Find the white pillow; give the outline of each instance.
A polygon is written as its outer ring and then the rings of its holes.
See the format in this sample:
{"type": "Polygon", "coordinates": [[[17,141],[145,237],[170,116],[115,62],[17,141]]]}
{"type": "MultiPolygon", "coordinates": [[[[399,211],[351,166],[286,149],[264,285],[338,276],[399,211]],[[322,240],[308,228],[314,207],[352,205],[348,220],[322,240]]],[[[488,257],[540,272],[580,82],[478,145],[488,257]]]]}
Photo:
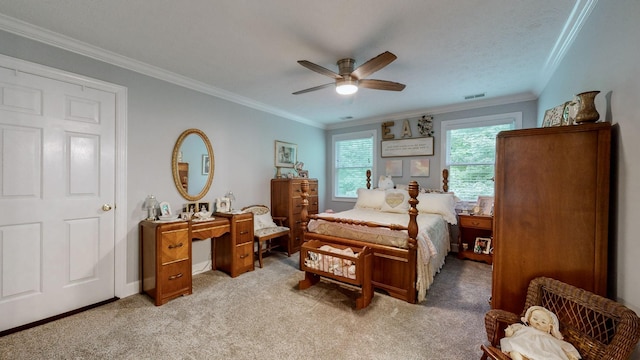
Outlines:
{"type": "Polygon", "coordinates": [[[267,213],[259,215],[254,215],[254,231],[256,231],[265,228],[276,227],[277,225],[273,220],[270,212],[267,212],[267,213]]]}
{"type": "Polygon", "coordinates": [[[387,212],[400,213],[407,213],[410,207],[408,201],[410,198],[408,191],[399,189],[390,189],[385,191],[385,195],[384,202],[382,206],[381,211],[387,212]]]}
{"type": "Polygon", "coordinates": [[[456,201],[454,195],[450,193],[420,193],[417,198],[419,202],[417,205],[417,210],[421,213],[433,213],[442,215],[447,222],[453,225],[457,224],[457,219],[455,211],[455,205],[456,201]]]}
{"type": "Polygon", "coordinates": [[[361,188],[357,190],[357,201],[354,208],[368,208],[375,209],[379,210],[382,206],[385,200],[385,191],[379,190],[361,188]]]}

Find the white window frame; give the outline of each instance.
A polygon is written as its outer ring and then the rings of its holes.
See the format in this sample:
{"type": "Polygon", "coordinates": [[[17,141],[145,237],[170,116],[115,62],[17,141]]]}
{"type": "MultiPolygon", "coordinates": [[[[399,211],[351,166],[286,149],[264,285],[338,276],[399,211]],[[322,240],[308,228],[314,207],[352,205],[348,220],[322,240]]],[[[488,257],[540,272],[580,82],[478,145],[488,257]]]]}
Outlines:
{"type": "MultiPolygon", "coordinates": [[[[340,197],[336,196],[337,185],[336,156],[336,142],[348,140],[359,139],[371,137],[373,142],[372,157],[372,177],[376,175],[378,149],[377,132],[376,130],[367,130],[341,134],[336,134],[332,136],[331,158],[332,158],[331,169],[332,187],[332,201],[336,201],[351,202],[355,203],[357,199],[356,197],[340,197]]],[[[366,181],[366,174],[362,173],[363,181],[366,181]]]]}
{"type": "Polygon", "coordinates": [[[449,147],[450,139],[447,133],[451,130],[498,125],[507,124],[514,124],[514,129],[522,129],[522,112],[513,112],[509,113],[491,115],[469,118],[450,120],[445,120],[441,122],[440,136],[441,140],[440,150],[442,169],[449,169],[450,165],[450,149],[449,147]]]}

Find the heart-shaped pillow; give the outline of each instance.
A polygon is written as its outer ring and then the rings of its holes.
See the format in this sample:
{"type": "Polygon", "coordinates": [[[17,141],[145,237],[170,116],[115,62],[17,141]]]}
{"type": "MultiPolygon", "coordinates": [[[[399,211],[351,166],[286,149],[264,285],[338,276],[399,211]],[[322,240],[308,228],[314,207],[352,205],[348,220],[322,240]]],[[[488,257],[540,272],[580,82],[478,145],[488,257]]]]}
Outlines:
{"type": "Polygon", "coordinates": [[[389,212],[402,213],[406,213],[409,209],[409,202],[408,204],[409,196],[408,191],[404,190],[394,189],[386,190],[385,201],[382,206],[381,211],[389,212]]]}

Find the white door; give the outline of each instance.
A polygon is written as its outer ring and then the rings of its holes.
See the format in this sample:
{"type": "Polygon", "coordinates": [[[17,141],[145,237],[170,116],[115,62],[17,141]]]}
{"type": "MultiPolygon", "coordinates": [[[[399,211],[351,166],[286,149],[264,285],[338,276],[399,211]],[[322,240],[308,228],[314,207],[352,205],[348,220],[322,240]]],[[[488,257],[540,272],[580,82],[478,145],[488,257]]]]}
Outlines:
{"type": "Polygon", "coordinates": [[[107,209],[114,204],[115,94],[82,85],[82,79],[69,78],[60,80],[15,70],[0,66],[0,331],[16,327],[109,299],[114,298],[114,210],[107,209]]]}

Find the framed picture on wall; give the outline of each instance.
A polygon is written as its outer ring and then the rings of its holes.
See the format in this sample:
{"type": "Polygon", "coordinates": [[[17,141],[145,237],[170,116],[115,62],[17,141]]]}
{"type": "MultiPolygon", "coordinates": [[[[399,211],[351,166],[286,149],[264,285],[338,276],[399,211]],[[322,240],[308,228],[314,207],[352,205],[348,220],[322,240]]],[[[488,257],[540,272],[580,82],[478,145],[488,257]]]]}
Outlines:
{"type": "Polygon", "coordinates": [[[394,177],[401,177],[402,175],[402,169],[403,161],[401,160],[387,160],[385,163],[385,171],[386,175],[394,177]]]}
{"type": "Polygon", "coordinates": [[[297,144],[289,143],[276,140],[275,143],[275,159],[274,157],[275,167],[295,168],[293,167],[297,161],[297,144]]]}
{"type": "Polygon", "coordinates": [[[210,171],[210,162],[209,155],[207,154],[203,154],[202,157],[202,174],[204,175],[208,175],[210,171]]]}
{"type": "Polygon", "coordinates": [[[420,138],[414,138],[391,140],[385,140],[381,142],[381,157],[419,156],[429,156],[434,155],[434,137],[422,137],[420,138]]]}
{"type": "Polygon", "coordinates": [[[424,177],[429,176],[429,167],[430,163],[429,159],[412,159],[410,163],[410,176],[415,177],[419,177],[423,176],[424,177]]]}

